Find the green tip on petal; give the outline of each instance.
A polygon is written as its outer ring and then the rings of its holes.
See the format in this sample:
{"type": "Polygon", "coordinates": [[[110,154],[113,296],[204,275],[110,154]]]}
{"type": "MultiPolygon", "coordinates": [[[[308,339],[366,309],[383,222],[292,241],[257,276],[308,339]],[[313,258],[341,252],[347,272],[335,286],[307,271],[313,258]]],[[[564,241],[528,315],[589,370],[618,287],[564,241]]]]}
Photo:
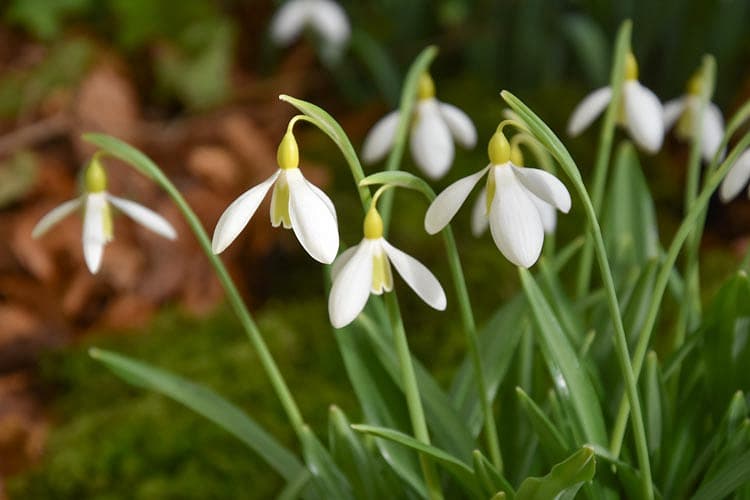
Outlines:
{"type": "Polygon", "coordinates": [[[85,190],[90,193],[95,193],[105,191],[107,186],[107,177],[106,172],[97,153],[90,161],[85,173],[85,190]]]}
{"type": "Polygon", "coordinates": [[[296,168],[299,166],[299,152],[297,143],[292,131],[287,131],[281,141],[277,151],[277,160],[279,167],[286,170],[296,168]]]}

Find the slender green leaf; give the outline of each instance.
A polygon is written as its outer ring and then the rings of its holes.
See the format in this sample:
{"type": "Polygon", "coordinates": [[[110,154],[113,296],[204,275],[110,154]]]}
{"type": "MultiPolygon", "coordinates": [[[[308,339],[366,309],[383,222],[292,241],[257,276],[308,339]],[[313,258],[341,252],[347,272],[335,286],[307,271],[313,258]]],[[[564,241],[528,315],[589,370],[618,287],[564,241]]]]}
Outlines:
{"type": "Polygon", "coordinates": [[[241,410],[207,388],[165,371],[118,354],[98,349],[92,348],[90,352],[91,357],[102,363],[124,380],[133,385],[156,391],[182,404],[225,429],[250,447],[286,480],[291,481],[297,478],[303,472],[303,467],[299,460],[241,410]]]}
{"type": "Polygon", "coordinates": [[[587,446],[582,448],[564,461],[554,466],[549,474],[541,478],[528,478],[524,480],[516,495],[516,500],[547,500],[560,498],[564,495],[568,498],[572,498],[585,482],[589,481],[594,477],[596,470],[596,460],[593,448],[587,446]]]}
{"type": "Polygon", "coordinates": [[[692,500],[720,500],[725,498],[737,489],[747,484],[750,480],[750,450],[746,452],[733,461],[729,463],[716,474],[711,481],[701,486],[692,498],[692,500]]]}
{"type": "Polygon", "coordinates": [[[327,499],[336,500],[355,499],[351,487],[346,478],[337,467],[328,451],[322,445],[309,428],[305,424],[300,437],[302,444],[303,454],[308,467],[314,479],[314,486],[322,497],[327,499]]]}
{"type": "Polygon", "coordinates": [[[290,480],[276,498],[276,500],[294,500],[300,497],[305,492],[309,489],[312,479],[312,475],[308,469],[303,468],[297,477],[290,480]]]}
{"type": "Polygon", "coordinates": [[[473,456],[474,473],[488,495],[493,495],[499,492],[505,493],[510,500],[514,500],[515,492],[512,486],[508,481],[479,450],[474,450],[473,456]]]}
{"type": "Polygon", "coordinates": [[[549,455],[552,460],[562,460],[570,446],[561,432],[556,427],[539,406],[524,392],[522,388],[517,387],[516,392],[522,408],[529,420],[533,429],[537,436],[542,447],[549,455]]]}
{"type": "MultiPolygon", "coordinates": [[[[663,387],[656,353],[652,352],[647,356],[642,390],[643,394],[644,408],[644,415],[647,439],[649,450],[653,457],[661,449],[663,417],[662,412],[663,387]]],[[[654,465],[658,463],[655,458],[654,465]]]]}
{"type": "Polygon", "coordinates": [[[432,201],[436,197],[434,190],[421,178],[413,174],[399,170],[385,171],[369,175],[359,182],[359,186],[366,186],[388,184],[408,189],[415,190],[424,194],[428,201],[432,201]]]}

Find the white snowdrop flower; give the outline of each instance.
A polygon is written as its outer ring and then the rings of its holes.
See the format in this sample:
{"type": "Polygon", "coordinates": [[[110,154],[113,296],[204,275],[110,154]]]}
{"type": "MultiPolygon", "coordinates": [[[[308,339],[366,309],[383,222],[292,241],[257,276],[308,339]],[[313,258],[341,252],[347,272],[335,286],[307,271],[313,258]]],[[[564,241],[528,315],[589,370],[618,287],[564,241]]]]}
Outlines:
{"type": "Polygon", "coordinates": [[[96,154],[87,167],[85,174],[85,193],[77,198],[63,203],[45,215],[32,230],[32,237],[38,238],[67,216],[79,209],[83,208],[83,231],[82,238],[84,258],[88,268],[92,274],[96,274],[101,266],[104,246],[113,239],[113,227],[110,204],[143,226],[164,237],[173,240],[177,237],[176,231],[168,221],[153,211],[135,202],[113,196],[106,191],[107,181],[106,172],[96,154]]]}
{"type": "Polygon", "coordinates": [[[373,203],[364,220],[364,237],[359,244],[343,252],[334,263],[331,270],[332,284],[328,307],[331,323],[336,328],[341,328],[352,322],[364,308],[371,293],[380,295],[393,289],[392,264],[404,280],[422,300],[435,309],[442,310],[446,309],[447,300],[443,289],[436,277],[422,264],[412,257],[394,247],[383,238],[383,222],[373,203]]]}
{"type": "MultiPolygon", "coordinates": [[[[631,52],[626,57],[625,70],[625,79],[622,91],[618,123],[624,127],[638,146],[649,153],[656,153],[662,145],[664,133],[664,113],[662,105],[657,96],[638,81],[638,68],[636,60],[631,52]]],[[[577,136],[591,124],[607,107],[611,100],[613,90],[608,86],[596,90],[583,99],[572,113],[568,126],[568,135],[577,136]]]]}
{"type": "MultiPolygon", "coordinates": [[[[436,180],[444,176],[448,171],[454,159],[454,140],[464,148],[473,148],[476,143],[477,134],[473,122],[464,112],[455,106],[436,100],[434,82],[428,73],[424,73],[419,80],[418,96],[410,132],[410,148],[414,161],[429,178],[436,180]]],[[[362,153],[363,160],[369,164],[376,162],[384,158],[393,145],[399,120],[399,111],[397,110],[388,114],[374,125],[365,138],[362,153]]]]}
{"type": "Polygon", "coordinates": [[[273,185],[273,191],[271,203],[270,217],[273,227],[282,226],[287,229],[292,229],[300,243],[310,256],[321,263],[330,264],[336,256],[339,245],[339,238],[336,213],[332,202],[324,192],[304,178],[299,168],[299,150],[293,134],[290,130],[285,133],[277,152],[277,160],[280,168],[270,177],[261,183],[251,188],[241,195],[224,211],[215,228],[212,241],[212,249],[215,254],[223,252],[235,239],[248,223],[273,185]]]}
{"type": "Polygon", "coordinates": [[[545,229],[554,229],[554,219],[550,218],[549,209],[553,207],[566,213],[571,209],[571,199],[566,187],[553,175],[541,169],[527,168],[515,163],[523,160],[516,157],[518,153],[511,154],[512,149],[502,131],[498,130],[491,139],[488,148],[490,164],[479,172],[455,182],[438,195],[429,207],[425,216],[425,230],[430,234],[436,234],[449,223],[480,179],[487,173],[487,185],[484,197],[484,210],[475,208],[472,218],[472,227],[476,234],[488,224],[494,241],[503,255],[516,265],[527,268],[536,262],[541,252],[545,229]],[[480,222],[482,218],[488,222],[480,222]]]}
{"type": "Polygon", "coordinates": [[[323,41],[326,47],[333,52],[339,52],[348,41],[351,33],[350,23],[344,10],[337,2],[330,0],[289,0],[281,6],[272,19],[270,28],[273,41],[280,46],[286,46],[295,41],[307,26],[314,31],[323,41]]]}
{"type": "MultiPolygon", "coordinates": [[[[719,191],[719,195],[722,202],[726,203],[732,200],[739,194],[750,179],[750,148],[741,154],[732,166],[723,180],[719,191]]],[[[750,198],[750,189],[747,194],[750,198]]]]}
{"type": "MultiPolygon", "coordinates": [[[[665,128],[669,129],[676,124],[675,133],[680,139],[689,140],[694,136],[697,127],[696,118],[699,112],[701,87],[702,83],[701,74],[697,73],[688,82],[686,94],[680,97],[667,102],[664,106],[664,114],[665,128]]],[[[701,147],[701,153],[704,161],[710,162],[720,147],[722,138],[724,134],[724,123],[722,113],[716,105],[710,102],[706,106],[700,131],[701,147]]]]}

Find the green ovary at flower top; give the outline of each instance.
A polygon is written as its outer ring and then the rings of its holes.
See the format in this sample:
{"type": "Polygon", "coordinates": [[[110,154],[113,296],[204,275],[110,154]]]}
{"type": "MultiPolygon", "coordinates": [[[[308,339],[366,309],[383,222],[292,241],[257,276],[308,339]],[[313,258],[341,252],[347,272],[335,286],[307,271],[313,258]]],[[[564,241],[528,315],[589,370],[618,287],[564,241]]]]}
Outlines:
{"type": "Polygon", "coordinates": [[[406,282],[426,303],[435,309],[442,310],[446,309],[447,300],[443,289],[436,277],[420,262],[389,244],[383,237],[383,222],[375,206],[375,198],[371,207],[365,217],[363,230],[364,237],[359,244],[343,252],[334,263],[331,272],[332,284],[328,307],[331,322],[334,327],[341,328],[352,322],[364,308],[370,293],[380,294],[393,290],[393,280],[391,263],[406,282]]]}
{"type": "Polygon", "coordinates": [[[490,164],[478,172],[455,182],[438,195],[428,208],[424,221],[425,229],[429,234],[435,234],[444,228],[455,215],[480,179],[487,173],[487,184],[485,198],[485,210],[474,217],[485,217],[489,225],[493,239],[503,255],[516,265],[527,268],[536,262],[541,252],[545,229],[550,223],[546,207],[541,209],[538,200],[566,213],[571,209],[571,196],[564,184],[553,175],[541,169],[524,167],[514,162],[523,162],[519,150],[514,150],[502,131],[502,124],[489,141],[488,150],[490,164]]]}
{"type": "MultiPolygon", "coordinates": [[[[619,110],[618,122],[625,127],[637,145],[642,149],[650,153],[655,153],[661,148],[665,128],[662,104],[656,95],[638,82],[638,67],[636,59],[632,53],[628,53],[625,64],[625,78],[621,100],[618,104],[619,110]]],[[[612,89],[608,86],[594,91],[583,99],[573,112],[568,124],[568,135],[577,136],[587,128],[608,106],[612,97],[612,89]]]]}
{"type": "Polygon", "coordinates": [[[297,143],[290,127],[282,139],[278,148],[277,157],[279,169],[269,178],[248,190],[235,200],[224,212],[217,223],[212,240],[212,251],[217,254],[223,252],[234,240],[249,222],[269,190],[273,186],[270,215],[273,227],[282,226],[287,229],[292,229],[300,243],[310,256],[321,263],[330,264],[336,256],[339,246],[339,237],[336,212],[333,204],[326,194],[316,186],[305,179],[299,168],[299,155],[297,143]]]}
{"type": "MultiPolygon", "coordinates": [[[[454,140],[465,148],[473,148],[476,143],[477,133],[472,121],[464,112],[457,107],[440,101],[435,96],[435,85],[429,74],[425,73],[420,78],[416,105],[410,131],[410,145],[412,156],[415,162],[429,178],[436,180],[442,178],[449,170],[454,158],[454,140]]],[[[363,160],[367,163],[374,163],[384,158],[394,143],[400,116],[397,110],[388,114],[374,125],[365,138],[362,153],[363,160]]]]}
{"type": "Polygon", "coordinates": [[[34,238],[40,237],[64,218],[80,208],[84,209],[82,239],[84,258],[90,272],[95,275],[101,267],[104,246],[113,239],[113,225],[110,204],[114,206],[140,224],[158,234],[172,240],[177,237],[176,231],[166,219],[149,209],[135,202],[113,196],[107,192],[107,176],[98,154],[90,161],[84,174],[84,194],[77,198],[65,202],[48,213],[37,223],[32,232],[34,238]]]}
{"type": "MultiPolygon", "coordinates": [[[[695,121],[699,112],[700,98],[703,83],[700,71],[692,76],[688,82],[685,95],[664,103],[664,118],[666,130],[676,124],[675,133],[680,138],[684,140],[690,140],[694,135],[697,125],[695,121]]],[[[709,102],[706,107],[700,132],[702,158],[706,162],[710,162],[720,146],[724,132],[724,123],[722,113],[714,103],[709,102]]]]}

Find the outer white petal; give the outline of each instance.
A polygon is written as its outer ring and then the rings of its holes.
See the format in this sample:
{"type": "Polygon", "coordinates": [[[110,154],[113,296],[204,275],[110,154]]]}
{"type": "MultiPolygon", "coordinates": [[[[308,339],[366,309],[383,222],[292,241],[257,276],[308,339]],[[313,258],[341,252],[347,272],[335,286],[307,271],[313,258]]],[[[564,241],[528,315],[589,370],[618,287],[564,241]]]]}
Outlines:
{"type": "Polygon", "coordinates": [[[83,196],[75,199],[66,201],[55,208],[42,217],[32,230],[32,237],[36,238],[41,236],[45,233],[52,227],[77,209],[80,208],[83,202],[83,196]]]}
{"type": "Polygon", "coordinates": [[[290,193],[289,206],[289,212],[293,230],[304,249],[316,260],[322,263],[329,264],[335,259],[339,246],[339,238],[338,227],[335,213],[330,211],[330,203],[326,201],[327,197],[323,198],[314,190],[310,186],[298,169],[289,169],[286,173],[290,193]]]}
{"type": "Polygon", "coordinates": [[[392,147],[399,119],[399,111],[392,111],[376,123],[366,136],[364,140],[362,154],[362,158],[365,163],[372,164],[382,159],[392,147]]]}
{"type": "Polygon", "coordinates": [[[170,223],[159,214],[146,207],[135,202],[110,195],[107,195],[107,199],[116,207],[124,213],[145,227],[158,234],[172,240],[176,239],[177,235],[176,231],[170,223]]]}
{"type": "Polygon", "coordinates": [[[458,143],[465,148],[472,148],[476,145],[477,137],[476,129],[472,121],[469,116],[456,106],[446,103],[438,102],[439,109],[442,116],[451,133],[458,143]]]}
{"type": "Polygon", "coordinates": [[[533,194],[530,193],[529,197],[536,207],[539,213],[545,234],[553,234],[556,228],[557,214],[554,206],[542,200],[533,194]]]}
{"type": "Polygon", "coordinates": [[[105,230],[105,210],[107,210],[107,201],[105,192],[90,194],[86,196],[82,238],[84,257],[87,266],[92,274],[96,274],[100,268],[103,253],[103,249],[108,240],[105,230]]]}
{"type": "Polygon", "coordinates": [[[651,91],[635,80],[625,82],[623,89],[624,105],[626,126],[631,136],[638,145],[647,152],[654,153],[658,151],[662,144],[664,133],[664,125],[663,108],[657,96],[651,91]]]}
{"type": "Polygon", "coordinates": [[[306,179],[305,178],[306,185],[322,199],[333,216],[336,217],[336,212],[335,207],[331,199],[327,195],[324,191],[319,188],[314,184],[306,179]]]}
{"type": "Polygon", "coordinates": [[[290,0],[281,6],[274,16],[271,22],[271,35],[273,40],[280,45],[288,45],[299,36],[305,24],[309,21],[311,13],[311,5],[309,0],[290,0]]]}
{"type": "Polygon", "coordinates": [[[723,181],[720,187],[719,195],[721,200],[726,203],[736,197],[747,183],[750,178],[750,149],[742,153],[734,164],[730,169],[723,181]]]}
{"type": "Polygon", "coordinates": [[[476,237],[478,237],[484,233],[487,229],[489,222],[487,215],[487,205],[486,207],[487,190],[485,186],[481,191],[476,200],[472,209],[471,220],[471,226],[472,234],[476,237]]]}
{"type": "Polygon", "coordinates": [[[665,131],[666,130],[670,129],[684,112],[686,104],[686,101],[684,97],[679,97],[665,103],[663,107],[665,131]]]}
{"type": "Polygon", "coordinates": [[[417,103],[415,121],[412,127],[410,141],[412,156],[415,162],[429,178],[436,180],[444,176],[452,164],[454,156],[454,146],[450,131],[441,114],[436,100],[432,98],[422,100],[417,103]]]}
{"type": "Polygon", "coordinates": [[[427,233],[431,234],[435,234],[444,228],[450,221],[464,202],[474,187],[485,174],[490,167],[488,166],[476,173],[458,180],[449,186],[437,196],[429,206],[425,216],[424,226],[427,233]]]}
{"type": "Polygon", "coordinates": [[[252,217],[270,188],[280,174],[280,170],[277,170],[274,174],[263,182],[251,188],[237,198],[224,212],[217,223],[212,240],[212,251],[216,254],[223,252],[239,234],[244,228],[252,217]]]}
{"type": "Polygon", "coordinates": [[[357,317],[364,307],[369,296],[372,282],[373,266],[373,249],[376,241],[364,239],[355,248],[353,253],[348,257],[348,261],[341,265],[333,282],[329,298],[328,310],[332,325],[336,328],[341,328],[349,324],[357,317]]]}
{"type": "Polygon", "coordinates": [[[335,2],[330,0],[315,0],[310,2],[309,21],[314,28],[328,44],[335,48],[339,48],[346,43],[350,35],[350,27],[348,18],[343,8],[335,2]]]}
{"type": "Polygon", "coordinates": [[[706,162],[710,162],[720,146],[724,133],[724,123],[721,111],[715,104],[709,102],[704,114],[701,140],[702,156],[706,162]]]}
{"type": "Polygon", "coordinates": [[[567,131],[570,136],[576,136],[588,127],[604,110],[608,105],[611,99],[611,87],[603,87],[594,91],[584,98],[573,111],[568,124],[567,131]]]}
{"type": "Polygon", "coordinates": [[[546,171],[539,169],[532,168],[511,166],[512,170],[514,174],[525,188],[542,200],[552,205],[566,214],[571,208],[571,197],[566,187],[558,178],[546,171]]]}
{"type": "Polygon", "coordinates": [[[520,184],[509,165],[493,168],[489,175],[496,175],[496,191],[490,210],[490,227],[493,238],[500,251],[513,263],[519,266],[527,268],[534,264],[540,255],[543,243],[544,233],[543,227],[539,212],[529,196],[527,190],[520,184]]]}
{"type": "Polygon", "coordinates": [[[406,282],[416,293],[423,300],[432,307],[438,310],[445,310],[447,302],[444,290],[435,276],[430,272],[428,268],[414,258],[392,246],[386,240],[381,239],[383,248],[388,256],[394,267],[406,282]]]}
{"type": "Polygon", "coordinates": [[[330,270],[331,276],[331,281],[335,282],[340,272],[346,264],[354,255],[359,245],[348,248],[340,254],[338,256],[333,263],[330,270]]]}

